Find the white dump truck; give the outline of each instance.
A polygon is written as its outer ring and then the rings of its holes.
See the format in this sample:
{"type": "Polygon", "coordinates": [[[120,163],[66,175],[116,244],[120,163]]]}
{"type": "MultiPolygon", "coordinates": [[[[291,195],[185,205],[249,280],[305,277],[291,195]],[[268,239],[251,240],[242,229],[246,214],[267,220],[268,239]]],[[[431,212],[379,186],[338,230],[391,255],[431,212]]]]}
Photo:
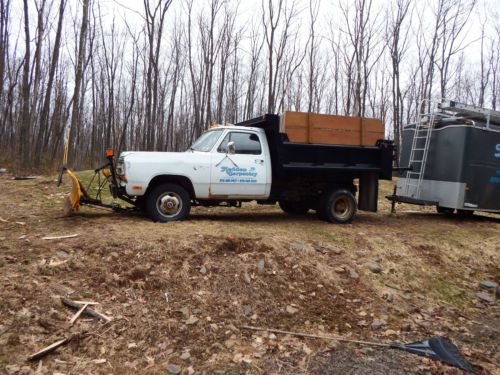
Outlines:
{"type": "MultiPolygon", "coordinates": [[[[283,211],[292,214],[304,214],[314,209],[321,219],[332,222],[347,223],[351,221],[357,210],[377,211],[378,179],[391,179],[394,150],[392,141],[379,140],[372,146],[327,145],[289,142],[288,137],[279,131],[279,115],[266,115],[232,126],[220,126],[209,129],[185,152],[123,152],[116,161],[110,156],[109,171],[110,189],[114,197],[123,199],[146,213],[152,220],[163,222],[187,219],[192,205],[213,206],[240,206],[242,202],[253,201],[263,204],[279,204],[283,211]]],[[[94,200],[90,204],[100,204],[94,200]]]]}

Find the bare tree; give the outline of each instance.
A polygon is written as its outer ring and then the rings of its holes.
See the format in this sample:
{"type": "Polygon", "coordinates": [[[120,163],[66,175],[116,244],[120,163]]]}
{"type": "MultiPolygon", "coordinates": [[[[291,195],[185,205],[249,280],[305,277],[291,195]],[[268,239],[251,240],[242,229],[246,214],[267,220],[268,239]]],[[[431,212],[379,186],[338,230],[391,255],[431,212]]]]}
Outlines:
{"type": "Polygon", "coordinates": [[[60,0],[57,28],[51,61],[50,64],[48,81],[46,89],[40,116],[39,135],[36,143],[35,162],[41,162],[42,154],[46,151],[48,146],[50,134],[48,127],[50,106],[51,106],[52,94],[55,79],[55,75],[58,64],[61,45],[63,21],[66,4],[66,0],[60,0]]]}
{"type": "Polygon", "coordinates": [[[318,84],[319,68],[318,64],[319,54],[319,44],[316,33],[316,24],[319,12],[319,1],[311,1],[309,4],[309,14],[310,18],[309,37],[308,67],[308,96],[309,100],[307,112],[311,112],[314,110],[318,111],[320,109],[315,106],[318,95],[318,84]]]}
{"type": "Polygon", "coordinates": [[[500,93],[500,25],[497,17],[480,8],[481,37],[475,42],[468,31],[473,11],[482,0],[442,0],[430,1],[396,0],[388,5],[372,0],[336,0],[327,8],[320,0],[262,0],[249,16],[239,10],[239,0],[211,0],[207,2],[160,0],[142,0],[139,12],[125,7],[120,3],[94,3],[90,0],[81,0],[68,16],[68,0],[23,0],[18,4],[10,0],[0,0],[0,161],[9,160],[14,153],[25,167],[57,163],[67,135],[71,135],[72,165],[89,167],[100,158],[103,147],[113,146],[118,150],[180,150],[186,147],[213,121],[235,122],[270,112],[299,110],[378,117],[390,125],[390,133],[400,145],[402,125],[418,111],[422,100],[444,96],[474,104],[498,108],[500,93]],[[114,12],[120,9],[141,19],[137,28],[114,12]],[[471,59],[472,45],[482,50],[476,61],[471,59]],[[321,17],[324,9],[334,9],[331,17],[321,17]],[[21,16],[13,23],[17,11],[21,16]]]}
{"type": "Polygon", "coordinates": [[[498,105],[498,101],[500,97],[500,22],[496,25],[495,32],[496,32],[491,41],[491,57],[489,63],[490,68],[491,72],[491,81],[490,85],[491,89],[491,106],[495,111],[498,105]]]}
{"type": "MultiPolygon", "coordinates": [[[[452,59],[456,54],[463,50],[464,46],[464,39],[461,37],[476,4],[476,0],[440,0],[440,6],[437,15],[437,25],[439,52],[439,57],[436,62],[440,77],[440,97],[447,97],[448,82],[450,81],[450,67],[452,59]]],[[[430,90],[428,96],[430,99],[432,94],[430,90]]]]}
{"type": "Polygon", "coordinates": [[[31,59],[30,48],[30,34],[29,17],[28,0],[23,0],[25,44],[25,52],[23,64],[23,73],[21,93],[21,112],[20,112],[18,125],[19,131],[19,150],[23,164],[27,165],[30,159],[29,150],[29,143],[31,130],[30,107],[30,91],[31,87],[30,80],[30,63],[31,59]]]}
{"type": "Polygon", "coordinates": [[[160,52],[165,22],[166,13],[172,2],[172,0],[157,1],[155,5],[153,1],[144,0],[143,4],[145,13],[146,35],[148,46],[146,82],[145,90],[146,110],[145,118],[146,122],[146,132],[147,136],[143,145],[146,149],[155,149],[156,145],[155,138],[155,131],[156,121],[159,113],[158,100],[158,95],[160,75],[159,67],[160,61],[160,52]]]}
{"type": "Polygon", "coordinates": [[[395,144],[399,148],[401,144],[401,132],[404,107],[401,85],[401,63],[408,50],[409,44],[409,34],[410,28],[405,22],[410,10],[411,0],[397,0],[395,7],[390,8],[390,13],[387,18],[387,26],[386,30],[387,40],[390,55],[392,71],[392,125],[395,144]]]}
{"type": "Polygon", "coordinates": [[[254,26],[252,25],[250,37],[250,57],[249,70],[247,78],[247,85],[245,99],[245,103],[243,112],[246,118],[250,118],[255,115],[255,105],[259,75],[260,56],[264,43],[263,37],[256,32],[254,26]]]}
{"type": "MultiPolygon", "coordinates": [[[[291,36],[291,29],[293,25],[293,21],[297,14],[296,3],[292,0],[290,5],[286,0],[280,0],[276,3],[271,0],[262,0],[262,22],[267,50],[267,113],[275,113],[277,105],[279,85],[284,83],[279,81],[279,77],[283,78],[283,64],[291,36]]],[[[291,53],[295,55],[296,51],[291,53]]]]}
{"type": "MultiPolygon", "coordinates": [[[[0,0],[0,114],[3,114],[6,107],[4,101],[6,89],[5,85],[7,76],[6,67],[8,62],[9,44],[9,33],[10,11],[10,0],[0,0]]],[[[6,115],[0,115],[0,139],[5,139],[6,129],[6,115]]],[[[0,141],[0,146],[2,145],[0,141]]]]}

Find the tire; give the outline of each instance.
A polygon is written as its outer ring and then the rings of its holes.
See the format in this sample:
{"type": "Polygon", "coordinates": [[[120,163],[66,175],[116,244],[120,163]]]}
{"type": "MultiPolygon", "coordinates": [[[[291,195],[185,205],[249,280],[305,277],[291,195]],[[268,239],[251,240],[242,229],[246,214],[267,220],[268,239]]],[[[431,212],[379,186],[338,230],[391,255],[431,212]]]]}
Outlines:
{"type": "Polygon", "coordinates": [[[343,224],[350,223],[355,215],[357,208],[355,197],[351,192],[345,189],[341,189],[337,190],[333,190],[325,192],[320,199],[317,213],[319,218],[330,222],[343,224]]]}
{"type": "Polygon", "coordinates": [[[452,208],[437,206],[436,207],[436,211],[441,214],[448,215],[452,215],[454,213],[454,209],[452,208]]]}
{"type": "Polygon", "coordinates": [[[285,212],[289,214],[296,215],[302,215],[306,214],[309,210],[309,206],[305,204],[302,202],[294,202],[282,200],[283,201],[279,201],[279,205],[281,209],[285,212]]]}
{"type": "Polygon", "coordinates": [[[467,210],[457,209],[457,215],[458,217],[463,219],[470,218],[474,215],[474,211],[472,210],[467,210]]]}
{"type": "Polygon", "coordinates": [[[191,206],[191,200],[188,192],[182,187],[174,183],[166,183],[154,187],[147,197],[146,202],[146,210],[149,217],[156,222],[168,222],[182,220],[186,219],[189,214],[191,206]]]}

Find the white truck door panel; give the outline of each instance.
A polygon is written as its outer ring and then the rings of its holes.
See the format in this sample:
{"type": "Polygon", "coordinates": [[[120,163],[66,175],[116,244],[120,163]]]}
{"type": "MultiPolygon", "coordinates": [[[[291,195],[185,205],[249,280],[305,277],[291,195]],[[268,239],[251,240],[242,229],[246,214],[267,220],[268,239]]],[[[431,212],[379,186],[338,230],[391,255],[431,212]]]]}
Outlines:
{"type": "Polygon", "coordinates": [[[228,198],[235,197],[245,197],[252,198],[265,197],[267,194],[267,164],[265,161],[264,151],[258,135],[252,132],[246,131],[229,131],[221,142],[219,146],[214,152],[212,156],[210,195],[214,197],[223,196],[228,198]],[[234,141],[236,150],[234,154],[227,153],[227,144],[234,141]]]}

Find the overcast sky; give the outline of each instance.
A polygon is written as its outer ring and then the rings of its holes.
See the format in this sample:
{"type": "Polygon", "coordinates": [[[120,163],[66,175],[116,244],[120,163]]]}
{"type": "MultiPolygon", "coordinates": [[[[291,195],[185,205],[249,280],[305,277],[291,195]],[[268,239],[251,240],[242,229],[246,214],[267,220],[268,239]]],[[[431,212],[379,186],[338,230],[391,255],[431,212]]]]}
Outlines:
{"type": "MultiPolygon", "coordinates": [[[[466,44],[470,44],[471,51],[479,51],[479,42],[481,23],[486,22],[487,34],[493,33],[494,21],[500,19],[500,0],[477,0],[477,5],[473,15],[470,20],[468,29],[464,36],[466,44]]],[[[95,5],[100,5],[103,16],[110,21],[114,18],[118,25],[124,25],[124,19],[131,27],[135,24],[137,28],[143,27],[142,16],[144,9],[143,0],[93,0],[95,5]]],[[[260,23],[261,0],[227,0],[231,7],[238,5],[238,22],[239,26],[245,26],[252,22],[256,24],[260,23]]],[[[318,0],[320,8],[318,24],[326,25],[333,24],[340,20],[340,15],[339,3],[350,4],[350,0],[318,0]]],[[[178,17],[186,16],[185,0],[173,0],[167,21],[167,27],[178,17]]],[[[300,11],[295,21],[306,27],[309,20],[309,0],[294,0],[300,11]]],[[[22,1],[13,1],[13,18],[18,20],[17,27],[13,26],[15,33],[21,31],[22,15],[22,1]]],[[[383,9],[394,0],[373,0],[373,13],[383,18],[383,9]]],[[[414,0],[417,7],[431,13],[433,8],[438,0],[414,0]]],[[[68,0],[69,9],[74,18],[79,18],[81,11],[81,0],[68,0]]],[[[209,0],[194,0],[195,11],[200,11],[209,4],[209,0]]],[[[52,7],[51,14],[56,14],[59,1],[47,0],[52,7]]],[[[35,28],[36,22],[35,17],[31,16],[31,23],[35,28]]],[[[412,21],[417,22],[418,17],[414,13],[412,21]]],[[[29,3],[34,10],[33,0],[29,3]]],[[[308,30],[304,29],[304,33],[306,36],[308,30]]],[[[50,19],[55,21],[55,16],[50,19]]],[[[288,0],[290,4],[293,0],[288,0]]]]}

